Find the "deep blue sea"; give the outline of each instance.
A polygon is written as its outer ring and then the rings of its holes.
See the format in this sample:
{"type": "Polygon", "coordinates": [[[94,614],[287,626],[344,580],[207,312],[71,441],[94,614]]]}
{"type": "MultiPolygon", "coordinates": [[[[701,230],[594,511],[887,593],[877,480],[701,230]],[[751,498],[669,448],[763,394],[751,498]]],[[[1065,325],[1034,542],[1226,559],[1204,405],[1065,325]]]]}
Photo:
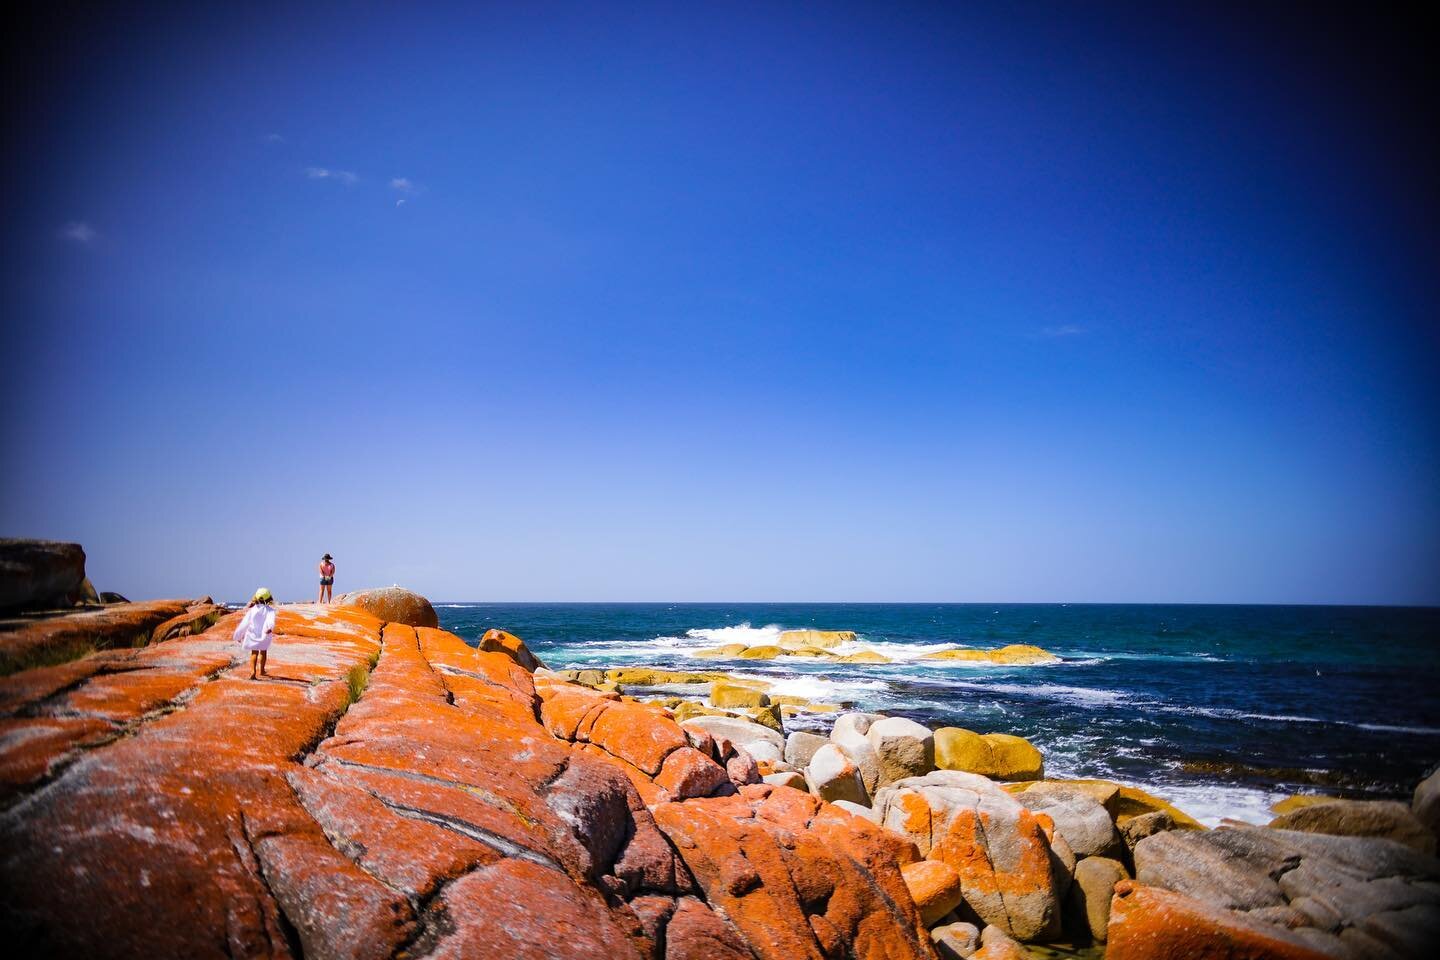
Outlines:
{"type": "MultiPolygon", "coordinates": [[[[1050,776],[1112,778],[1156,791],[1208,823],[1226,816],[1264,823],[1270,802],[1295,791],[1404,798],[1440,758],[1440,609],[1300,606],[911,604],[436,604],[442,626],[471,641],[493,626],[518,634],[552,668],[641,665],[726,671],[778,681],[780,691],[913,718],[933,727],[947,725],[1026,736],[1042,750],[1050,776]],[[779,628],[856,630],[863,645],[897,659],[890,665],[841,665],[796,658],[762,661],[696,659],[691,652],[729,642],[772,642],[779,628]],[[923,652],[954,646],[989,648],[1010,643],[1038,644],[1064,658],[1058,665],[1017,667],[930,662],[914,659],[923,652]]],[[[816,715],[801,722],[820,729],[828,720],[816,715]]]]}

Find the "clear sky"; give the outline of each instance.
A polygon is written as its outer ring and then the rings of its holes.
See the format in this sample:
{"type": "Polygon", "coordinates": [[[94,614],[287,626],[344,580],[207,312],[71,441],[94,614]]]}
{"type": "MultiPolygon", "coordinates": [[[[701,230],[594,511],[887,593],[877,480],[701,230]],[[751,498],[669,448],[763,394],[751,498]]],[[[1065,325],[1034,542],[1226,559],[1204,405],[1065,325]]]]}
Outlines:
{"type": "Polygon", "coordinates": [[[339,590],[400,581],[437,599],[1440,602],[1440,414],[1436,215],[1432,37],[1415,24],[1324,15],[1158,14],[1148,5],[259,4],[231,10],[61,10],[10,37],[6,68],[0,533],[82,541],[96,586],[132,595],[308,596],[321,552],[336,554],[339,590]]]}

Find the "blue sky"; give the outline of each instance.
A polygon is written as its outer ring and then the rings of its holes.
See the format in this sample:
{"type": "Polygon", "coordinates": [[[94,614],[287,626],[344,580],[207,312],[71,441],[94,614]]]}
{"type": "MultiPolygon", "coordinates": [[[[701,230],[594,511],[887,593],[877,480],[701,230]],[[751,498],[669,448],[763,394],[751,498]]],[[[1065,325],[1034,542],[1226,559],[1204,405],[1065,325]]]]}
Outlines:
{"type": "Polygon", "coordinates": [[[134,10],[38,25],[15,65],[4,152],[12,198],[4,225],[0,531],[83,542],[97,586],[133,595],[243,595],[263,582],[284,598],[308,594],[320,553],[337,555],[340,589],[400,581],[437,598],[509,600],[823,600],[1440,602],[1434,133],[1420,108],[1405,24],[1172,14],[1101,5],[904,6],[260,5],[233,12],[134,10]]]}

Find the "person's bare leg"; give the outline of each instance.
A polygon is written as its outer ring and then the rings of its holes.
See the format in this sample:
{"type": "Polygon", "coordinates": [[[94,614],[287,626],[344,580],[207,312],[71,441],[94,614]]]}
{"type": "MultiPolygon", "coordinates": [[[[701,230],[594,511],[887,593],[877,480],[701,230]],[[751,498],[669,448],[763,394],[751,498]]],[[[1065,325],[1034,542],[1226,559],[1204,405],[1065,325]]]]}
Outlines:
{"type": "Polygon", "coordinates": [[[259,671],[261,676],[268,676],[266,669],[266,664],[268,656],[268,651],[260,651],[259,656],[259,671]]]}
{"type": "Polygon", "coordinates": [[[251,652],[251,661],[252,673],[250,679],[255,681],[256,677],[256,668],[258,653],[253,651],[251,652]]]}
{"type": "Polygon", "coordinates": [[[325,595],[326,589],[325,585],[321,584],[318,589],[317,602],[323,604],[325,601],[325,595]]]}

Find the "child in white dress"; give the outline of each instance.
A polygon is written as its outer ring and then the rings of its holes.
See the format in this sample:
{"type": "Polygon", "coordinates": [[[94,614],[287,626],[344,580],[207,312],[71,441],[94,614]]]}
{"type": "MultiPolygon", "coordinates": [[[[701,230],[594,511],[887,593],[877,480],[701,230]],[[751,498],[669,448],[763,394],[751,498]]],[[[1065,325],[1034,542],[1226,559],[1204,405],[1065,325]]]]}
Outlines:
{"type": "Polygon", "coordinates": [[[257,657],[260,676],[267,676],[265,668],[268,651],[273,639],[276,618],[273,597],[269,590],[262,587],[255,592],[234,635],[235,641],[241,644],[243,649],[250,652],[252,673],[250,679],[256,680],[257,657]]]}

